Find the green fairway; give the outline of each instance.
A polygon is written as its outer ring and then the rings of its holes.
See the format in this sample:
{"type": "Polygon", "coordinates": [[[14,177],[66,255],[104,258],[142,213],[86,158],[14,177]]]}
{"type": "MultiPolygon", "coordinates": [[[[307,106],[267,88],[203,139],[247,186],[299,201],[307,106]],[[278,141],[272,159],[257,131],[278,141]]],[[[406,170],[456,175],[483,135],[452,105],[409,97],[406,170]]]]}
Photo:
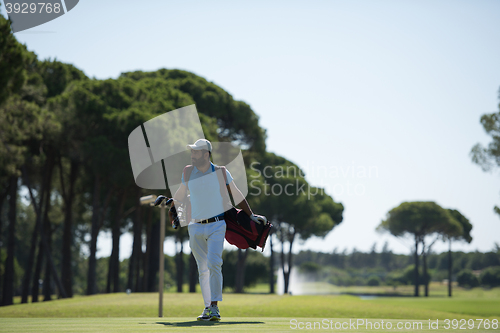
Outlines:
{"type": "MultiPolygon", "coordinates": [[[[304,318],[275,318],[271,317],[259,318],[244,318],[228,317],[220,322],[199,322],[190,317],[176,317],[154,318],[140,318],[48,318],[0,319],[0,332],[55,332],[162,332],[166,331],[195,332],[275,332],[308,331],[316,330],[323,331],[358,332],[374,331],[379,332],[458,332],[464,330],[454,329],[445,329],[443,321],[439,323],[439,329],[429,328],[428,320],[369,320],[370,324],[366,324],[366,320],[357,322],[353,319],[337,318],[318,319],[304,318]]],[[[500,331],[497,329],[488,329],[482,328],[477,330],[477,323],[475,328],[466,330],[469,332],[489,332],[500,331]]]]}
{"type": "Polygon", "coordinates": [[[316,322],[316,330],[355,331],[419,331],[448,332],[454,330],[444,329],[445,319],[454,320],[469,332],[490,331],[500,331],[497,326],[492,326],[492,320],[500,320],[500,299],[492,296],[498,290],[486,291],[485,297],[478,297],[477,292],[465,293],[453,298],[437,297],[424,298],[400,297],[383,297],[368,299],[346,295],[309,295],[299,296],[259,294],[225,294],[220,306],[222,319],[220,323],[197,322],[194,318],[202,312],[202,294],[178,293],[165,293],[164,298],[164,318],[158,318],[158,293],[135,293],[128,295],[123,293],[88,296],[77,296],[71,299],[58,300],[47,302],[20,304],[0,308],[0,332],[150,332],[179,330],[200,331],[211,330],[237,332],[271,331],[275,332],[307,329],[316,322]],[[373,323],[383,321],[392,325],[389,330],[386,326],[370,328],[365,326],[367,320],[373,323]],[[477,329],[481,319],[489,319],[490,329],[477,329]],[[439,319],[439,330],[429,328],[429,319],[433,322],[439,319]],[[416,323],[423,323],[417,328],[413,328],[416,323]],[[402,329],[396,329],[399,322],[402,329]],[[363,325],[354,327],[354,323],[363,325]],[[404,324],[413,326],[405,328],[404,324]]]}
{"type": "MultiPolygon", "coordinates": [[[[247,294],[226,294],[220,306],[223,315],[230,317],[277,317],[346,318],[417,319],[468,319],[481,317],[488,318],[500,318],[500,299],[456,298],[414,298],[400,297],[392,298],[386,297],[364,300],[356,296],[341,295],[290,296],[247,294]]],[[[157,293],[136,293],[128,295],[123,293],[90,296],[81,296],[70,299],[14,305],[0,308],[0,317],[37,318],[120,317],[157,317],[158,305],[157,293]]],[[[170,317],[197,316],[201,310],[202,302],[200,294],[169,293],[164,295],[164,315],[170,317]]]]}
{"type": "MultiPolygon", "coordinates": [[[[356,296],[342,295],[308,295],[300,296],[257,294],[224,294],[224,300],[220,305],[223,315],[230,317],[289,317],[334,318],[431,319],[443,319],[500,318],[500,298],[484,298],[460,296],[451,298],[441,297],[418,298],[408,297],[382,297],[371,299],[362,299],[356,296]]],[[[20,304],[0,308],[0,317],[37,318],[120,317],[156,317],[158,313],[158,294],[154,293],[118,293],[89,296],[77,296],[71,299],[63,299],[47,302],[20,304]]],[[[202,304],[201,293],[165,293],[164,298],[164,315],[170,317],[197,316],[201,310],[202,304]]]]}

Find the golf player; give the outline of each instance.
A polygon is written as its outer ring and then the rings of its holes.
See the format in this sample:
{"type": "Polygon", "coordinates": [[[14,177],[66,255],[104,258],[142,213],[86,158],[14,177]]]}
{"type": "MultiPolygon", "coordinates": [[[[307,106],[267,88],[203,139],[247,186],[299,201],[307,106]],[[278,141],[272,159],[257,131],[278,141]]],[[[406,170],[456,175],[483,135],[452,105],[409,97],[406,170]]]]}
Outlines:
{"type": "MultiPolygon", "coordinates": [[[[186,184],[183,173],[181,178],[182,182],[179,188],[174,195],[174,203],[179,204],[186,198],[188,189],[190,193],[191,207],[191,220],[188,225],[189,241],[191,250],[196,260],[199,273],[199,280],[205,307],[202,313],[197,319],[207,321],[217,321],[221,319],[218,302],[222,300],[222,287],[223,283],[222,268],[222,255],[226,229],[224,218],[223,200],[221,196],[221,186],[215,170],[215,166],[210,160],[212,152],[212,146],[209,140],[199,139],[193,144],[187,145],[191,150],[191,160],[194,167],[188,178],[188,184],[186,184]]],[[[235,203],[239,203],[240,208],[259,224],[264,221],[265,217],[254,215],[246,200],[239,189],[235,185],[230,172],[226,170],[227,181],[226,186],[229,192],[233,197],[235,203]]]]}

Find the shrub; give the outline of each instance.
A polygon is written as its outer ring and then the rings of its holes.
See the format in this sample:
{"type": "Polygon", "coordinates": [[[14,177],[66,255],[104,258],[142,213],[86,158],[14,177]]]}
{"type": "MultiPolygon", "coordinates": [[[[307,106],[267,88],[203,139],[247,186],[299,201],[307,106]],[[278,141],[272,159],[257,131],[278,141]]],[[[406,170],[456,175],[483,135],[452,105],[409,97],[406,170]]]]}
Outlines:
{"type": "Polygon", "coordinates": [[[334,285],[341,286],[348,286],[352,284],[351,281],[350,275],[346,272],[342,270],[334,268],[330,270],[330,274],[327,280],[330,283],[334,285]]]}
{"type": "Polygon", "coordinates": [[[366,281],[363,277],[359,276],[356,276],[351,278],[350,284],[356,286],[364,286],[366,285],[366,281]]]}
{"type": "MultiPolygon", "coordinates": [[[[410,265],[405,268],[405,269],[403,273],[403,280],[408,284],[414,285],[415,283],[415,275],[414,270],[415,266],[414,265],[410,265]]],[[[422,267],[419,267],[419,285],[425,285],[426,282],[430,282],[430,276],[429,271],[428,269],[427,274],[424,278],[422,267]]]]}
{"type": "Polygon", "coordinates": [[[477,277],[473,274],[471,270],[467,269],[460,271],[457,276],[457,281],[459,285],[460,286],[464,287],[471,288],[479,286],[479,281],[477,277]]]}
{"type": "Polygon", "coordinates": [[[500,266],[493,266],[487,268],[483,270],[480,277],[481,279],[481,284],[487,286],[491,287],[500,286],[500,266]]]}
{"type": "Polygon", "coordinates": [[[395,289],[400,285],[406,285],[410,282],[406,280],[406,279],[404,275],[401,271],[392,271],[394,272],[389,272],[385,280],[386,284],[391,286],[395,289]]]}
{"type": "Polygon", "coordinates": [[[322,267],[318,264],[314,262],[303,262],[299,267],[299,271],[306,274],[316,274],[320,271],[322,267]]]}
{"type": "Polygon", "coordinates": [[[368,287],[369,286],[379,286],[381,283],[381,281],[379,277],[377,276],[370,276],[367,282],[368,287]]]}

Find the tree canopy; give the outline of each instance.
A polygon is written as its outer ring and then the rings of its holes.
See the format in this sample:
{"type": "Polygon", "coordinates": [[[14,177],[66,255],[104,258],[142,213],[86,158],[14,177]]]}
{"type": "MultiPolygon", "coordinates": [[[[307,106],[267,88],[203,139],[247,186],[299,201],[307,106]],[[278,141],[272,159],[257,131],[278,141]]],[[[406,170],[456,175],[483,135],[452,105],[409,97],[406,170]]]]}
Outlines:
{"type": "MultiPolygon", "coordinates": [[[[478,143],[471,149],[470,156],[473,162],[481,167],[483,171],[491,171],[496,168],[500,167],[500,110],[499,112],[481,115],[480,121],[486,133],[491,137],[492,141],[485,148],[482,144],[478,143]]],[[[494,211],[500,216],[500,209],[498,206],[494,206],[494,211]]],[[[499,99],[500,97],[500,90],[499,92],[499,99]]]]}
{"type": "Polygon", "coordinates": [[[12,33],[10,22],[0,15],[0,98],[0,105],[12,94],[16,93],[20,90],[26,79],[26,71],[25,62],[28,55],[26,47],[18,42],[12,33]]]}
{"type": "Polygon", "coordinates": [[[213,83],[188,71],[161,69],[154,72],[144,72],[140,71],[124,73],[121,74],[121,78],[128,78],[140,82],[144,80],[150,85],[152,81],[162,89],[169,87],[173,93],[161,98],[167,98],[171,101],[179,101],[188,96],[196,103],[198,112],[215,119],[218,127],[218,136],[220,141],[230,141],[235,142],[244,148],[262,153],[265,151],[265,141],[266,135],[264,129],[258,125],[259,118],[250,107],[249,105],[241,101],[235,101],[231,95],[213,83]]]}
{"type": "Polygon", "coordinates": [[[379,226],[380,229],[389,231],[393,235],[397,237],[411,235],[420,241],[423,237],[446,229],[447,230],[459,232],[461,228],[460,224],[456,221],[450,213],[442,208],[434,202],[402,202],[399,206],[392,209],[388,212],[387,217],[379,226]]]}
{"type": "Polygon", "coordinates": [[[311,186],[305,180],[303,171],[294,163],[273,153],[267,153],[261,156],[250,165],[253,172],[249,180],[251,189],[250,193],[256,195],[259,199],[258,204],[255,209],[264,212],[276,228],[278,237],[282,245],[281,263],[284,276],[284,292],[287,293],[292,262],[292,247],[297,236],[304,240],[313,236],[324,237],[336,226],[342,222],[344,206],[334,201],[332,197],[325,193],[323,189],[311,186]],[[288,255],[285,268],[285,254],[283,250],[286,241],[289,245],[288,255]]]}
{"type": "MultiPolygon", "coordinates": [[[[435,235],[460,235],[463,231],[461,224],[453,218],[453,214],[449,211],[444,209],[434,202],[402,202],[399,206],[392,209],[388,212],[387,217],[377,228],[379,230],[385,230],[397,237],[413,236],[415,242],[414,255],[415,267],[414,265],[415,283],[415,296],[419,295],[418,284],[419,286],[419,265],[418,252],[419,244],[422,244],[422,253],[424,256],[424,276],[426,276],[426,255],[429,247],[425,247],[426,236],[435,235]]],[[[426,283],[426,296],[428,295],[427,282],[426,283]]]]}

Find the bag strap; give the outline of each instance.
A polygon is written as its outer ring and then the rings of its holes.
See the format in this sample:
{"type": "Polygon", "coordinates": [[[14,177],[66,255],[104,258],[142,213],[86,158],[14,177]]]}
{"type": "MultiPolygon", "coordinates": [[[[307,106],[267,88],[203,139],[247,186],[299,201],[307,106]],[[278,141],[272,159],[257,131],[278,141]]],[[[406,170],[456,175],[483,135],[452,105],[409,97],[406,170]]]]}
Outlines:
{"type": "Polygon", "coordinates": [[[224,188],[227,183],[227,178],[226,167],[224,166],[215,166],[215,171],[222,170],[222,172],[224,180],[224,188]]]}
{"type": "Polygon", "coordinates": [[[224,166],[215,166],[215,171],[217,175],[219,181],[220,189],[221,196],[223,200],[223,207],[225,211],[232,208],[233,206],[230,199],[229,194],[229,193],[226,186],[227,182],[227,178],[226,167],[224,166]],[[223,177],[222,179],[220,176],[220,172],[222,173],[223,177]]]}
{"type": "Polygon", "coordinates": [[[192,165],[187,165],[183,170],[184,179],[186,187],[188,187],[188,182],[191,174],[194,169],[194,166],[192,165]]]}

